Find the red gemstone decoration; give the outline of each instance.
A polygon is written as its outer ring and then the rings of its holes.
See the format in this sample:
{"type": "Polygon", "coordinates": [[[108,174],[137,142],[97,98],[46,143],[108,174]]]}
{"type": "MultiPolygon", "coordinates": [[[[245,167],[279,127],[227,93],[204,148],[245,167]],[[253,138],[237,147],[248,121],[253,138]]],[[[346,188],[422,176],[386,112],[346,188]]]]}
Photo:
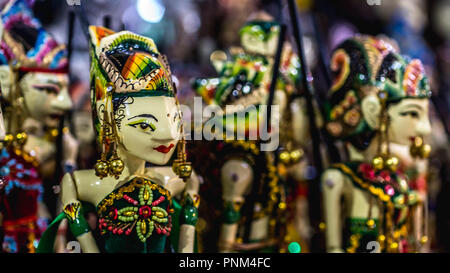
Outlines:
{"type": "Polygon", "coordinates": [[[145,219],[151,216],[151,208],[148,206],[143,206],[139,208],[139,215],[143,217],[145,219]]]}
{"type": "Polygon", "coordinates": [[[391,180],[390,173],[387,171],[383,171],[380,173],[380,177],[387,182],[389,182],[391,180]]]}
{"type": "Polygon", "coordinates": [[[112,208],[109,213],[109,217],[114,220],[116,220],[118,217],[118,212],[116,208],[112,208]]]}
{"type": "Polygon", "coordinates": [[[386,193],[390,196],[393,196],[395,192],[393,187],[389,185],[386,185],[385,188],[386,193]]]}

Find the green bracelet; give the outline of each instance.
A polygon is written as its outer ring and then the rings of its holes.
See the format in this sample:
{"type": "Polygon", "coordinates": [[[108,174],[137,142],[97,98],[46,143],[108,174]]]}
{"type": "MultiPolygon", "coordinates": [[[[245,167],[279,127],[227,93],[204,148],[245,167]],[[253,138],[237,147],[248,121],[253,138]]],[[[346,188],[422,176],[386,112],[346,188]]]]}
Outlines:
{"type": "Polygon", "coordinates": [[[197,222],[198,218],[198,203],[197,201],[195,205],[194,202],[189,194],[187,194],[184,199],[182,203],[183,203],[183,205],[180,217],[180,225],[185,224],[195,226],[197,222]]]}
{"type": "Polygon", "coordinates": [[[81,235],[90,231],[90,228],[88,224],[83,215],[83,210],[82,206],[80,202],[73,202],[75,203],[70,203],[65,206],[63,210],[69,222],[69,226],[72,233],[75,237],[77,237],[81,235]]]}
{"type": "Polygon", "coordinates": [[[223,219],[226,224],[232,224],[236,223],[240,220],[241,216],[240,210],[240,206],[238,207],[234,206],[233,202],[229,201],[225,202],[225,205],[223,213],[223,219]]]}

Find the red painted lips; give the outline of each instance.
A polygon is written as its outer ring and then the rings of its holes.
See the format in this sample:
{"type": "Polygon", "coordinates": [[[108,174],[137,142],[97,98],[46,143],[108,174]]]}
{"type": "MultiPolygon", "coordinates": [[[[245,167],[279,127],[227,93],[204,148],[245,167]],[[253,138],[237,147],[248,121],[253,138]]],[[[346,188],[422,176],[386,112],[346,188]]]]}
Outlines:
{"type": "Polygon", "coordinates": [[[163,145],[157,146],[159,147],[153,148],[153,149],[157,151],[165,154],[169,152],[174,146],[174,144],[170,144],[168,147],[163,145]]]}

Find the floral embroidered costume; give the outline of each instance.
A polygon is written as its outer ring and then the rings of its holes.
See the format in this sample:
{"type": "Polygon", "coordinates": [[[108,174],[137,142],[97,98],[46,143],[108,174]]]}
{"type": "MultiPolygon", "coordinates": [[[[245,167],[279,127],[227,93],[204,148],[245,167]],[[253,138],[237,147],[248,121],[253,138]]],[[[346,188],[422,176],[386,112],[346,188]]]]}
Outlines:
{"type": "Polygon", "coordinates": [[[110,194],[98,205],[97,210],[99,217],[99,227],[101,234],[107,238],[105,248],[107,252],[122,252],[135,251],[136,245],[148,244],[149,248],[144,251],[149,252],[162,252],[164,249],[165,238],[170,235],[172,227],[172,215],[174,211],[171,207],[171,197],[168,192],[158,185],[146,179],[135,178],[110,194]]]}

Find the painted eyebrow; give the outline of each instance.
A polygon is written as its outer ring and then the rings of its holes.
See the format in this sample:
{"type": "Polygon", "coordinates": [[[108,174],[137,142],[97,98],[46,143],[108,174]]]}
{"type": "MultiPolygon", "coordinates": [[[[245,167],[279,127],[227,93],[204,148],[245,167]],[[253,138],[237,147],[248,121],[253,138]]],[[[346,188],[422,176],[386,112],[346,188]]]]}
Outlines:
{"type": "Polygon", "coordinates": [[[158,119],[154,116],[150,114],[140,114],[142,115],[133,116],[135,117],[128,118],[128,120],[139,117],[142,117],[151,118],[158,122],[158,119]]]}
{"type": "MultiPolygon", "coordinates": [[[[405,106],[405,108],[415,108],[419,110],[423,110],[423,108],[421,106],[413,104],[405,106]]],[[[403,111],[407,110],[409,109],[406,109],[403,111]]]]}

